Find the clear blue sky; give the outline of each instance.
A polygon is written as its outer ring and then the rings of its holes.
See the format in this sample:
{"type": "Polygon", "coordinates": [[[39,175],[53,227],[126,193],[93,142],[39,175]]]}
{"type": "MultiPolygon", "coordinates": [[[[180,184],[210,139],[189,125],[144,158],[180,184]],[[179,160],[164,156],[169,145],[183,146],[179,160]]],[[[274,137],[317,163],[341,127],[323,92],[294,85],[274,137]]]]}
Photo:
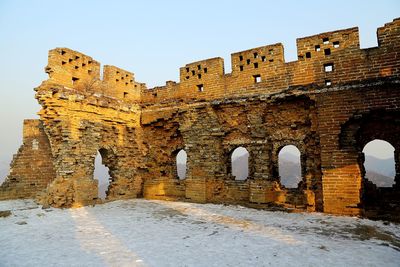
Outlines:
{"type": "Polygon", "coordinates": [[[226,72],[230,72],[230,53],[281,41],[285,47],[285,56],[287,61],[296,60],[295,42],[296,38],[327,31],[356,26],[360,27],[361,47],[377,46],[376,28],[400,16],[400,1],[259,1],[207,1],[150,1],[89,1],[38,1],[0,0],[0,126],[0,161],[7,164],[21,143],[22,119],[27,118],[37,118],[36,112],[40,109],[34,97],[33,88],[39,85],[47,77],[43,70],[47,62],[47,50],[57,47],[67,47],[87,54],[104,64],[114,65],[134,72],[138,81],[147,83],[149,87],[164,84],[166,80],[178,80],[178,68],[193,61],[219,56],[225,59],[226,72]]]}

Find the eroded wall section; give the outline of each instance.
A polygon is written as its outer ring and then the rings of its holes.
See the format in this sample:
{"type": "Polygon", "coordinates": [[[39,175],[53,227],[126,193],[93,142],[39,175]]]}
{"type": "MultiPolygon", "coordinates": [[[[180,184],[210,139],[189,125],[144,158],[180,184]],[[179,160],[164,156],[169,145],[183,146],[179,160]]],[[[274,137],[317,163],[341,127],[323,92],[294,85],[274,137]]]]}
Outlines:
{"type": "Polygon", "coordinates": [[[43,82],[37,89],[36,97],[43,108],[39,113],[54,154],[55,180],[47,189],[40,200],[41,202],[58,207],[65,207],[85,205],[96,203],[98,199],[97,191],[98,181],[93,179],[94,160],[97,152],[101,153],[105,165],[109,168],[111,179],[107,194],[107,199],[133,198],[141,194],[141,178],[138,172],[143,155],[139,148],[142,144],[142,133],[140,129],[140,108],[136,101],[140,100],[140,91],[143,85],[135,82],[133,74],[113,66],[104,66],[103,79],[100,79],[100,64],[90,57],[66,48],[57,48],[49,52],[49,61],[46,70],[49,74],[49,79],[43,82]]]}
{"type": "Polygon", "coordinates": [[[14,156],[10,166],[10,172],[3,183],[0,187],[0,200],[19,198],[34,198],[39,193],[45,189],[55,177],[55,171],[53,165],[53,158],[48,138],[44,131],[42,124],[39,120],[25,120],[23,127],[23,143],[16,154],[14,156]]]}

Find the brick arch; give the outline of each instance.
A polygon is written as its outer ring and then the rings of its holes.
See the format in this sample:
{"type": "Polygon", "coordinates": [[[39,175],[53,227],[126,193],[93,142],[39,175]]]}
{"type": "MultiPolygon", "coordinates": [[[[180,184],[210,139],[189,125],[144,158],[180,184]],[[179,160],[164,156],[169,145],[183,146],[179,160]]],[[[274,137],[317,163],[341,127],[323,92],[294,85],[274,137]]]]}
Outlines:
{"type": "Polygon", "coordinates": [[[390,208],[391,201],[398,201],[400,185],[400,141],[398,137],[400,130],[400,112],[382,109],[378,109],[367,112],[354,114],[342,127],[339,137],[339,144],[341,148],[356,157],[360,171],[362,186],[360,194],[361,201],[360,205],[363,209],[366,216],[372,216],[378,210],[385,213],[391,214],[394,210],[390,208]],[[365,156],[362,151],[366,144],[377,139],[383,140],[391,144],[394,148],[395,166],[396,172],[394,180],[396,181],[392,188],[379,188],[374,184],[365,178],[365,167],[364,169],[365,156]]]}
{"type": "Polygon", "coordinates": [[[307,168],[306,167],[306,158],[307,160],[306,146],[303,141],[299,140],[285,140],[277,142],[276,141],[273,145],[272,154],[272,166],[273,176],[275,180],[279,180],[280,182],[279,171],[279,153],[284,146],[292,145],[296,147],[300,152],[300,157],[301,171],[302,181],[303,179],[304,181],[307,168]]]}
{"type": "Polygon", "coordinates": [[[375,139],[379,139],[384,140],[392,144],[395,148],[399,148],[400,144],[400,141],[396,133],[400,133],[400,111],[390,111],[381,109],[371,111],[362,113],[356,113],[352,116],[342,125],[339,137],[339,144],[342,149],[350,150],[355,149],[359,151],[369,142],[375,139]]]}
{"type": "Polygon", "coordinates": [[[300,149],[295,145],[291,144],[281,147],[277,152],[278,153],[277,158],[277,165],[278,163],[277,170],[279,178],[279,182],[286,188],[291,188],[283,184],[281,174],[282,174],[280,170],[279,164],[280,162],[279,155],[283,148],[284,148],[291,145],[293,146],[299,151],[300,155],[300,179],[296,187],[294,187],[291,189],[301,188],[303,187],[298,185],[303,185],[305,182],[305,171],[304,171],[306,163],[305,162],[304,152],[303,154],[300,149]]]}
{"type": "Polygon", "coordinates": [[[186,154],[188,149],[184,146],[178,146],[178,147],[172,150],[171,155],[172,157],[176,157],[179,153],[179,152],[183,150],[184,152],[185,150],[186,154]]]}
{"type": "MultiPolygon", "coordinates": [[[[115,183],[116,183],[115,174],[118,168],[117,163],[118,160],[117,157],[116,149],[111,147],[102,147],[97,150],[95,155],[94,156],[95,159],[97,155],[97,151],[101,155],[102,163],[105,166],[109,169],[108,176],[109,174],[110,179],[108,187],[106,191],[106,198],[107,200],[111,188],[114,187],[115,183]]],[[[95,168],[93,164],[93,173],[95,168]]]]}
{"type": "Polygon", "coordinates": [[[306,147],[302,141],[296,140],[285,140],[278,142],[278,146],[274,146],[275,148],[273,152],[273,154],[274,152],[277,156],[281,150],[286,146],[291,145],[295,146],[300,152],[301,154],[305,154],[306,152],[306,147]]]}
{"type": "Polygon", "coordinates": [[[378,139],[386,141],[394,147],[395,151],[396,174],[395,181],[397,187],[399,186],[400,180],[400,164],[399,160],[400,150],[400,139],[397,137],[400,132],[400,112],[381,109],[373,110],[367,113],[359,113],[355,114],[342,126],[339,138],[339,146],[343,149],[357,154],[359,166],[360,166],[362,177],[365,175],[364,165],[364,155],[362,151],[366,144],[373,140],[378,139]]]}
{"type": "Polygon", "coordinates": [[[184,146],[182,147],[180,147],[174,150],[173,151],[171,155],[174,160],[175,164],[174,165],[173,178],[179,179],[179,180],[183,180],[187,178],[188,176],[188,171],[189,155],[187,151],[184,146]],[[178,173],[178,169],[177,171],[178,164],[177,160],[178,154],[182,151],[184,151],[185,152],[187,157],[186,164],[186,172],[185,177],[181,179],[179,178],[178,173]]]}
{"type": "Polygon", "coordinates": [[[251,141],[247,140],[243,142],[243,140],[230,140],[229,142],[225,142],[223,146],[223,152],[222,150],[223,155],[225,168],[226,170],[226,174],[230,179],[234,179],[231,174],[232,174],[232,164],[231,160],[232,154],[236,149],[240,147],[244,147],[249,153],[250,155],[249,148],[249,144],[250,142],[251,141]]]}
{"type": "Polygon", "coordinates": [[[248,170],[248,174],[245,180],[244,181],[250,178],[250,164],[251,158],[249,150],[248,145],[246,147],[246,144],[239,144],[235,145],[231,145],[228,153],[227,165],[228,177],[230,177],[232,179],[236,180],[236,179],[233,175],[233,170],[232,157],[234,152],[239,148],[243,148],[247,151],[248,155],[248,164],[247,166],[248,170]]]}

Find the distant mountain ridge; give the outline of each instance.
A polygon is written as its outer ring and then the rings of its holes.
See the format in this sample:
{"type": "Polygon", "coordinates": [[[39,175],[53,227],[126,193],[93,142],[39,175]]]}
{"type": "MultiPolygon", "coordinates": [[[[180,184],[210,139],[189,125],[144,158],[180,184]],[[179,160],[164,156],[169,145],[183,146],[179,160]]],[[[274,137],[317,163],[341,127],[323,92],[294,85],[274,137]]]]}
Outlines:
{"type": "Polygon", "coordinates": [[[364,166],[366,166],[366,170],[375,172],[375,173],[390,177],[394,177],[395,175],[395,162],[393,156],[392,158],[382,159],[378,158],[368,155],[365,156],[365,161],[364,166]]]}
{"type": "Polygon", "coordinates": [[[386,176],[375,172],[373,171],[366,171],[366,173],[365,178],[372,182],[378,187],[390,187],[394,184],[394,180],[393,177],[386,176]]]}
{"type": "Polygon", "coordinates": [[[366,173],[365,176],[368,180],[372,182],[379,187],[390,187],[394,184],[395,170],[395,163],[394,158],[381,159],[366,154],[364,164],[366,173]]]}

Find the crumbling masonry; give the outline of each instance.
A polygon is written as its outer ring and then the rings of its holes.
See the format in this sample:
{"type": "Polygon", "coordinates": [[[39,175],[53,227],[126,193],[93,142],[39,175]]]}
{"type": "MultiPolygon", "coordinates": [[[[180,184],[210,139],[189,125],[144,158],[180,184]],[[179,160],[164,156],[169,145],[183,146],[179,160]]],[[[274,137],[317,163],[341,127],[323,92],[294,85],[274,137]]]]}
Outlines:
{"type": "Polygon", "coordinates": [[[282,44],[269,45],[231,54],[232,72],[225,74],[223,58],[213,58],[188,64],[180,69],[180,83],[168,81],[165,86],[147,89],[145,85],[135,81],[134,74],[113,66],[104,66],[103,76],[100,80],[100,64],[88,56],[66,48],[57,48],[49,52],[48,65],[45,70],[50,77],[36,89],[36,97],[42,107],[39,120],[25,120],[24,125],[24,143],[14,158],[10,174],[0,188],[0,199],[37,197],[41,203],[58,207],[68,207],[93,204],[97,201],[97,180],[93,179],[94,161],[97,151],[101,153],[105,165],[109,168],[111,179],[107,194],[108,200],[142,197],[152,199],[168,199],[207,203],[236,203],[262,207],[273,205],[302,208],[306,210],[342,214],[378,214],[383,211],[399,215],[400,207],[400,32],[400,18],[377,29],[378,47],[360,49],[358,27],[297,39],[298,61],[285,63],[282,44]],[[395,148],[396,170],[395,185],[391,188],[378,188],[364,178],[362,149],[366,143],[377,138],[389,141],[395,148]],[[295,145],[301,152],[302,179],[297,189],[288,189],[281,185],[278,170],[278,154],[281,148],[289,144],[295,145]],[[240,145],[249,151],[249,177],[244,181],[238,181],[231,175],[230,154],[240,145]],[[188,155],[186,180],[177,179],[176,155],[183,148],[188,155]]]}

